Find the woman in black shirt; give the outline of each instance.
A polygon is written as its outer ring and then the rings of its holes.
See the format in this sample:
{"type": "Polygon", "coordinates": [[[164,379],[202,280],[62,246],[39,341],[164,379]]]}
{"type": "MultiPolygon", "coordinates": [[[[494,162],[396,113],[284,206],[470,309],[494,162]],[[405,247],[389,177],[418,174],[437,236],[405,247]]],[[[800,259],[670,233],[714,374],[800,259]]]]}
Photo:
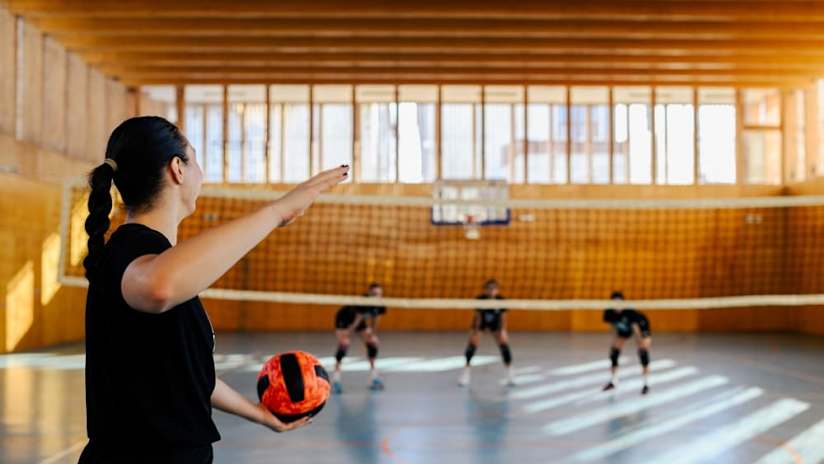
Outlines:
{"type": "MultiPolygon", "coordinates": [[[[348,351],[351,341],[352,332],[359,334],[365,345],[370,366],[369,385],[371,390],[382,390],[384,385],[377,371],[376,364],[379,347],[379,339],[377,335],[378,321],[379,317],[386,314],[386,308],[382,306],[345,306],[336,313],[335,320],[336,336],[338,344],[335,355],[336,362],[332,378],[332,390],[337,394],[341,394],[343,390],[341,379],[342,362],[348,351]]],[[[373,282],[369,287],[366,297],[383,298],[383,288],[378,282],[373,282]]]]}
{"type": "Polygon", "coordinates": [[[347,165],[321,173],[258,211],[213,228],[178,245],[177,225],[194,211],[203,176],[192,147],[177,127],[160,117],[140,117],[127,120],[114,130],[108,142],[105,161],[90,174],[89,214],[85,226],[89,236],[88,255],[83,262],[89,282],[86,310],[86,387],[88,443],[80,459],[80,463],[212,463],[212,443],[221,438],[211,417],[212,407],[261,424],[280,433],[308,423],[306,419],[285,425],[262,406],[252,403],[216,377],[213,359],[214,331],[197,295],[206,289],[275,228],[286,225],[302,214],[320,193],[348,177],[347,165]],[[120,193],[127,213],[126,223],[113,232],[107,243],[104,238],[110,226],[112,181],[120,193]]]}
{"type": "Polygon", "coordinates": [[[641,312],[631,308],[622,307],[624,296],[621,291],[615,291],[611,294],[611,298],[615,303],[615,307],[606,309],[603,314],[603,321],[613,327],[615,334],[610,350],[611,372],[611,380],[604,386],[603,391],[616,389],[617,376],[620,354],[626,340],[636,334],[638,342],[638,353],[643,375],[643,384],[641,393],[645,395],[649,393],[648,379],[649,373],[651,338],[651,329],[648,318],[641,312]]]}
{"type": "MultiPolygon", "coordinates": [[[[479,345],[481,332],[488,331],[493,334],[498,345],[506,371],[505,384],[510,387],[515,385],[512,370],[512,354],[510,349],[507,329],[506,308],[499,308],[495,309],[476,309],[470,330],[470,334],[465,352],[466,363],[458,382],[458,386],[465,387],[470,383],[470,371],[471,361],[479,345]]],[[[486,299],[505,300],[500,293],[498,282],[494,279],[490,279],[484,283],[483,292],[477,299],[486,299]]]]}

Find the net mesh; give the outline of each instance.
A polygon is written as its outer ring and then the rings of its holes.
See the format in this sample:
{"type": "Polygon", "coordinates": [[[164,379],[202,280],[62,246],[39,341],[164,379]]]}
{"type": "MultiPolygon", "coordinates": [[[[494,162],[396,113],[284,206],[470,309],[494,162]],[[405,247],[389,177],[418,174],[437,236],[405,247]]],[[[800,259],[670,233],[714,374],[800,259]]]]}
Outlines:
{"type": "MultiPolygon", "coordinates": [[[[514,308],[533,309],[599,308],[612,290],[621,290],[637,307],[696,308],[772,304],[805,304],[820,301],[824,292],[824,277],[820,271],[824,265],[824,199],[816,197],[784,197],[705,201],[508,201],[513,221],[507,226],[484,226],[478,239],[468,240],[463,226],[434,226],[431,222],[432,199],[421,197],[376,197],[325,195],[297,223],[275,231],[213,285],[209,297],[326,304],[354,302],[369,282],[383,282],[392,305],[403,307],[479,307],[474,299],[483,281],[493,276],[501,282],[502,290],[514,308]]],[[[204,189],[196,213],[181,224],[180,241],[257,209],[280,194],[269,191],[204,189]]],[[[70,185],[64,197],[64,229],[62,273],[65,283],[83,285],[84,229],[86,189],[70,185]]],[[[113,229],[125,219],[122,210],[113,213],[113,229]]]]}

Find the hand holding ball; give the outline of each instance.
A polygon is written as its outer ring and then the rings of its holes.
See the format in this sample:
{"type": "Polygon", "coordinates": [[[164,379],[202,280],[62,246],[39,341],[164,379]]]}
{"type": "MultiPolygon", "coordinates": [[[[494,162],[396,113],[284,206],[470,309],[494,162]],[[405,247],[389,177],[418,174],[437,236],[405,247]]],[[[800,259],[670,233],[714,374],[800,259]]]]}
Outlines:
{"type": "Polygon", "coordinates": [[[298,351],[278,354],[268,360],[263,366],[257,380],[257,391],[260,401],[272,414],[285,423],[293,422],[302,418],[315,416],[322,410],[330,394],[330,384],[329,377],[326,371],[317,359],[309,353],[298,351]]]}

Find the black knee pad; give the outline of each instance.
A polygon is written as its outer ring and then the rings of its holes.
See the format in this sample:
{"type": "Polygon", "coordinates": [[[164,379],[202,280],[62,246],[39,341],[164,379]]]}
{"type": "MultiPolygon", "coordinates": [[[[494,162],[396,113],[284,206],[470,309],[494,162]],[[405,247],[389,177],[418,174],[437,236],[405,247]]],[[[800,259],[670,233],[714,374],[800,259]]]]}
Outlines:
{"type": "Polygon", "coordinates": [[[474,355],[477,348],[478,347],[472,344],[468,344],[466,348],[465,353],[466,362],[469,363],[474,355]]]}
{"type": "Polygon", "coordinates": [[[510,365],[512,361],[512,356],[510,348],[508,344],[504,343],[500,345],[499,346],[500,352],[505,365],[510,365]]]}
{"type": "Polygon", "coordinates": [[[336,360],[339,364],[346,355],[349,346],[339,345],[336,352],[335,357],[336,360]]]}
{"type": "Polygon", "coordinates": [[[638,351],[640,362],[643,367],[647,367],[649,365],[650,361],[649,351],[648,350],[644,348],[640,348],[638,351]]]}
{"type": "Polygon", "coordinates": [[[378,351],[378,347],[376,344],[370,343],[365,344],[367,348],[367,352],[369,359],[374,359],[377,357],[378,351]]]}
{"type": "Polygon", "coordinates": [[[613,347],[610,349],[610,353],[609,357],[613,368],[618,367],[619,362],[619,358],[621,351],[620,349],[613,347]]]}

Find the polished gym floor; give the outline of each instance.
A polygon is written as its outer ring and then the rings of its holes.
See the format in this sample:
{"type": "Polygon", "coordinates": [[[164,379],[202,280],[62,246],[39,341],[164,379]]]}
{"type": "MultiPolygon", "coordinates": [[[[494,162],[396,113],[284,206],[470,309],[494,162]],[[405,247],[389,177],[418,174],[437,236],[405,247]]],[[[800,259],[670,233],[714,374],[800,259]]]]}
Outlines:
{"type": "MultiPolygon", "coordinates": [[[[502,370],[493,339],[483,339],[469,389],[456,386],[466,334],[383,333],[381,361],[387,389],[382,392],[368,391],[364,348],[354,345],[344,373],[344,394],[332,397],[323,412],[305,429],[280,435],[217,411],[214,416],[224,439],[215,445],[215,463],[554,463],[558,462],[653,463],[816,463],[824,461],[824,338],[795,335],[689,335],[661,334],[654,337],[650,396],[642,396],[634,344],[628,344],[617,392],[601,393],[600,388],[607,379],[608,334],[512,334],[518,386],[509,389],[501,384],[502,370]]],[[[83,360],[82,345],[69,345],[47,351],[0,356],[0,463],[75,463],[85,440],[83,360]]],[[[218,334],[216,361],[220,377],[252,398],[256,373],[262,360],[275,352],[296,349],[311,351],[328,363],[335,344],[333,334],[268,334],[218,334]]],[[[128,419],[128,404],[124,404],[124,420],[128,419]]]]}

